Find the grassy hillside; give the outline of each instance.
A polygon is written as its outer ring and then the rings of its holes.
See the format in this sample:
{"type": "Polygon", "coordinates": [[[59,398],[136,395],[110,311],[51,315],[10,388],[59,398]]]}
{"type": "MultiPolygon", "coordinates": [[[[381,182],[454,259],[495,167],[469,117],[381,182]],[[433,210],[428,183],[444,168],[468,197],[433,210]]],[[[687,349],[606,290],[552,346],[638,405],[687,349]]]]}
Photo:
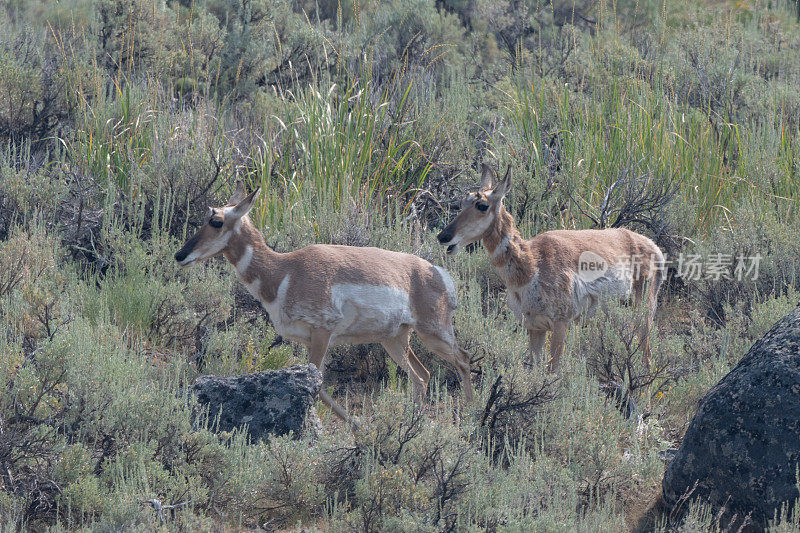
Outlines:
{"type": "MultiPolygon", "coordinates": [[[[650,529],[711,530],[716,518],[697,503],[684,524],[647,512],[659,495],[664,451],[676,447],[701,398],[770,326],[800,302],[800,5],[794,0],[704,1],[363,0],[7,0],[0,4],[0,437],[0,530],[148,530],[511,531],[625,531],[645,519],[650,529]],[[329,357],[329,386],[365,423],[353,433],[320,405],[325,432],[316,442],[279,438],[253,445],[239,433],[216,435],[193,412],[185,387],[201,374],[233,375],[304,362],[305,350],[289,343],[270,348],[275,330],[222,259],[182,271],[171,257],[210,205],[224,205],[237,179],[264,189],[251,216],[275,250],[286,251],[316,242],[376,246],[415,253],[451,271],[460,291],[456,327],[460,344],[474,354],[477,401],[465,407],[453,372],[415,348],[434,375],[425,408],[414,409],[409,383],[378,346],[337,348],[329,357]],[[434,239],[465,190],[478,182],[481,162],[515,169],[515,184],[507,203],[525,237],[550,229],[625,226],[648,235],[673,259],[653,333],[654,368],[644,369],[629,307],[614,308],[570,330],[563,369],[556,377],[521,365],[528,338],[504,303],[503,289],[482,248],[447,258],[434,239]],[[628,420],[600,388],[611,381],[622,383],[643,416],[628,420]],[[138,502],[153,497],[169,504],[189,502],[160,524],[154,511],[138,502]],[[758,275],[736,276],[737,259],[758,257],[758,275]],[[685,267],[691,256],[704,265],[698,277],[685,267]],[[715,274],[711,264],[729,266],[730,276],[715,274]]],[[[795,516],[780,531],[800,530],[795,516]]]]}

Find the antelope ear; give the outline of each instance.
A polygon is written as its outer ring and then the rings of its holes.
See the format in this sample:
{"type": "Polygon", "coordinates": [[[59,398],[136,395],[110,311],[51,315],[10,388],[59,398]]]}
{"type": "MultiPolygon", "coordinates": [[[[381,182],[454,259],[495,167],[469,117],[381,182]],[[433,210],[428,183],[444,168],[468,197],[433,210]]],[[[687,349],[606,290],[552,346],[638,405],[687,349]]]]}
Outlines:
{"type": "Polygon", "coordinates": [[[247,195],[226,213],[226,218],[238,219],[248,214],[252,208],[260,191],[260,187],[247,195]]]}
{"type": "Polygon", "coordinates": [[[487,163],[482,163],[481,168],[482,168],[481,183],[481,189],[491,189],[493,186],[494,177],[495,173],[487,163]]]}
{"type": "Polygon", "coordinates": [[[511,165],[509,165],[506,173],[503,179],[500,183],[496,185],[492,191],[491,196],[494,199],[500,199],[504,198],[511,188],[512,184],[512,172],[511,165]]]}
{"type": "Polygon", "coordinates": [[[234,191],[227,205],[232,206],[239,204],[247,195],[247,193],[244,184],[241,180],[237,180],[236,186],[234,191]]]}

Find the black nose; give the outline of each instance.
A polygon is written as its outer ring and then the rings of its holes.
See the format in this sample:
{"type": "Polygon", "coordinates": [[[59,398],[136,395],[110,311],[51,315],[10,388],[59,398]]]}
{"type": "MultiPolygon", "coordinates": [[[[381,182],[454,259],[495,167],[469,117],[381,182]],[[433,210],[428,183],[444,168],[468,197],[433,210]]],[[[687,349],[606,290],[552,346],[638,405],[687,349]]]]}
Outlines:
{"type": "Polygon", "coordinates": [[[438,240],[441,244],[445,244],[450,241],[454,237],[449,233],[444,230],[438,234],[437,238],[438,240]]]}
{"type": "Polygon", "coordinates": [[[177,262],[181,262],[185,259],[187,255],[188,254],[181,250],[174,255],[174,257],[177,262]]]}

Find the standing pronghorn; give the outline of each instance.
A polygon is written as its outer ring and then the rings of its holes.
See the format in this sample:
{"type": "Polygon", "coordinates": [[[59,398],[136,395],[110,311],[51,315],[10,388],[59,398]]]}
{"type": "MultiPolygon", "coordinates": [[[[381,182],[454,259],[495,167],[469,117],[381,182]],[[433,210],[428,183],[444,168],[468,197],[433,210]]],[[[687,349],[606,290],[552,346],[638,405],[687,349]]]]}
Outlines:
{"type": "MultiPolygon", "coordinates": [[[[260,189],[247,194],[239,181],[236,191],[226,206],[209,210],[204,224],[174,256],[182,266],[222,254],[234,265],[238,276],[250,292],[264,306],[278,334],[305,345],[309,351],[309,360],[324,373],[323,358],[330,345],[381,343],[392,359],[407,373],[413,384],[415,400],[424,397],[430,374],[410,349],[409,336],[412,328],[426,347],[454,366],[459,374],[467,401],[474,398],[470,378],[470,356],[456,344],[453,326],[453,313],[456,306],[456,294],[452,279],[445,270],[413,255],[374,248],[316,244],[288,253],[277,253],[267,246],[262,235],[247,216],[260,189]]],[[[346,411],[320,389],[320,398],[344,420],[348,420],[346,411]]]]}
{"type": "Polygon", "coordinates": [[[447,254],[453,254],[466,245],[481,240],[490,256],[491,264],[507,288],[509,305],[529,333],[529,360],[533,362],[534,355],[541,355],[547,331],[552,331],[549,369],[553,371],[558,368],[569,323],[581,315],[592,316],[601,297],[633,297],[635,303],[647,296],[647,316],[639,331],[643,352],[643,362],[648,369],[650,362],[649,330],[655,313],[658,292],[663,280],[664,255],[651,239],[624,228],[597,230],[558,230],[545,232],[529,240],[524,240],[515,226],[513,217],[505,210],[502,201],[511,186],[511,166],[502,181],[494,184],[492,170],[484,163],[481,190],[468,194],[462,202],[461,211],[438,235],[439,243],[448,245],[447,254]]]}

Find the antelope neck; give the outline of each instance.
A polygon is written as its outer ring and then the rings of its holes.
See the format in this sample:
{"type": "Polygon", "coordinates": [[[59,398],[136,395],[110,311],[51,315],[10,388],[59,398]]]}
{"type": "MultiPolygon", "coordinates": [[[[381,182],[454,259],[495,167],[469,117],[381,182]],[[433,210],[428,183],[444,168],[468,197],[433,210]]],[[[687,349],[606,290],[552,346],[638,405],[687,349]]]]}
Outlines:
{"type": "Polygon", "coordinates": [[[247,218],[243,218],[237,231],[236,228],[223,254],[234,267],[240,280],[253,292],[267,302],[273,301],[277,294],[278,287],[283,279],[278,279],[279,266],[281,255],[268,247],[261,233],[247,218]]]}
{"type": "Polygon", "coordinates": [[[534,262],[529,248],[516,227],[512,216],[502,206],[496,220],[482,237],[482,242],[490,256],[490,262],[506,285],[519,286],[527,285],[533,275],[533,266],[534,262]]]}

